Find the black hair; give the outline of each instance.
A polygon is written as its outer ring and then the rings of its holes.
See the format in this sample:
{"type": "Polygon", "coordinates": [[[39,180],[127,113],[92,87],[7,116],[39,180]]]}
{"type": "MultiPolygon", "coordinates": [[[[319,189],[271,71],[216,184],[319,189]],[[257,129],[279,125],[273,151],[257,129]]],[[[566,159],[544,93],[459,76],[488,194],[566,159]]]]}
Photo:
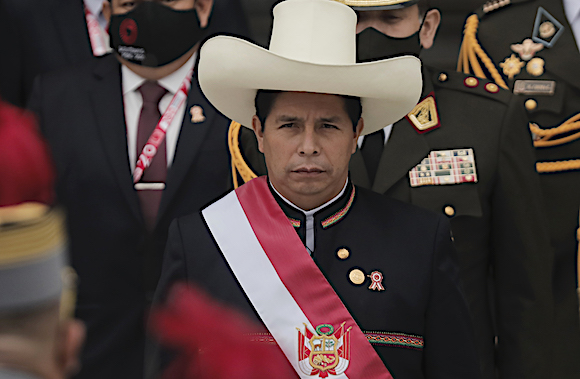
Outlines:
{"type": "MultiPolygon", "coordinates": [[[[271,111],[273,105],[278,95],[284,91],[274,90],[258,90],[255,99],[255,103],[256,115],[261,122],[262,130],[263,132],[265,125],[265,121],[271,111]]],[[[344,103],[345,109],[353,125],[353,129],[355,132],[362,113],[362,107],[360,98],[346,95],[337,95],[344,99],[344,103]]]]}
{"type": "Polygon", "coordinates": [[[428,10],[432,8],[431,7],[430,0],[419,0],[418,5],[419,14],[421,18],[423,18],[428,10]]]}

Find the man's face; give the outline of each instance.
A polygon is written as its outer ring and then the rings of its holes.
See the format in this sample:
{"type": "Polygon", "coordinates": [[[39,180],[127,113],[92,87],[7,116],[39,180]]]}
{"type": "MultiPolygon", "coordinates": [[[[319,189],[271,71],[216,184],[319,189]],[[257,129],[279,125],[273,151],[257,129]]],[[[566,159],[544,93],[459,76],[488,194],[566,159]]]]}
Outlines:
{"type": "Polygon", "coordinates": [[[193,8],[195,4],[195,0],[111,0],[112,10],[112,14],[123,14],[133,10],[136,5],[141,2],[146,1],[155,1],[176,10],[189,10],[193,8]]]}
{"type": "Polygon", "coordinates": [[[253,125],[258,141],[260,151],[264,153],[270,181],[281,194],[296,205],[306,210],[312,209],[327,202],[339,193],[343,187],[348,176],[348,168],[351,155],[355,152],[357,140],[364,125],[360,119],[355,132],[351,121],[345,109],[344,98],[334,95],[299,92],[282,92],[276,97],[270,113],[265,121],[264,131],[258,117],[254,116],[253,125]]]}
{"type": "Polygon", "coordinates": [[[421,26],[421,21],[418,5],[414,5],[410,7],[394,10],[357,11],[358,20],[356,32],[359,33],[365,29],[372,27],[390,37],[403,38],[410,36],[418,31],[421,26]]]}

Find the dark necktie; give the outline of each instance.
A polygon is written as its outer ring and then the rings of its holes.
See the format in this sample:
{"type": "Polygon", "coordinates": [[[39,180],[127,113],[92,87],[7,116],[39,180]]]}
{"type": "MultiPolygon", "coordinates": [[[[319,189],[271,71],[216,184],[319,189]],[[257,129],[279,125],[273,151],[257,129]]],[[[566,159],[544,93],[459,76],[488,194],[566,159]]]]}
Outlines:
{"type": "MultiPolygon", "coordinates": [[[[147,81],[137,90],[141,93],[143,100],[143,104],[138,122],[137,145],[137,158],[140,155],[147,141],[155,129],[161,117],[159,109],[159,103],[161,99],[167,91],[156,82],[147,81]]],[[[149,230],[153,230],[155,223],[163,191],[162,189],[140,189],[138,192],[142,212],[146,225],[149,230]]],[[[164,139],[158,148],[158,150],[149,167],[145,169],[142,177],[139,183],[165,183],[167,170],[166,144],[164,139]]]]}
{"type": "Polygon", "coordinates": [[[366,136],[365,135],[361,149],[361,150],[371,185],[375,182],[374,181],[381,156],[383,151],[384,145],[384,130],[382,129],[366,136]]]}

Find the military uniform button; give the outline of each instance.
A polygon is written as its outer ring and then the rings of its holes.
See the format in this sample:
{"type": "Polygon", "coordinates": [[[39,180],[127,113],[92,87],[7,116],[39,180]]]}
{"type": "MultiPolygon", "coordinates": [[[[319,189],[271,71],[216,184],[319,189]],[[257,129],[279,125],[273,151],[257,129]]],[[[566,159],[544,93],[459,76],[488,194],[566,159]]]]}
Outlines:
{"type": "Polygon", "coordinates": [[[440,74],[438,78],[439,81],[442,82],[446,82],[448,79],[448,77],[446,73],[440,73],[440,74]]]}
{"type": "Polygon", "coordinates": [[[529,111],[535,110],[537,107],[537,102],[533,99],[528,99],[525,103],[525,108],[529,111]]]}
{"type": "Polygon", "coordinates": [[[498,92],[499,92],[499,88],[496,84],[492,83],[489,83],[485,85],[485,90],[490,93],[494,94],[498,92]]]}
{"type": "Polygon", "coordinates": [[[467,77],[464,82],[465,86],[470,87],[468,88],[473,88],[478,86],[479,82],[475,77],[467,77]]]}
{"type": "Polygon", "coordinates": [[[350,271],[349,276],[350,281],[354,284],[358,285],[363,284],[365,280],[365,276],[363,272],[359,269],[354,269],[350,271]]]}
{"type": "Polygon", "coordinates": [[[447,216],[452,217],[455,215],[455,209],[451,206],[447,206],[444,208],[444,212],[447,216]]]}
{"type": "Polygon", "coordinates": [[[348,258],[350,254],[349,250],[345,248],[342,248],[338,250],[337,253],[338,258],[342,259],[343,260],[348,258]]]}

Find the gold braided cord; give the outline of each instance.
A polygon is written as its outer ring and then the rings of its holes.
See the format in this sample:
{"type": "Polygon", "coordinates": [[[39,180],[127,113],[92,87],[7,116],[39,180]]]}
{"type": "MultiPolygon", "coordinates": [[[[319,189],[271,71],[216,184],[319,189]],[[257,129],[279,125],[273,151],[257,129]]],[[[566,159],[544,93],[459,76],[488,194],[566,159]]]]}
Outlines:
{"type": "Polygon", "coordinates": [[[491,79],[499,86],[505,89],[509,89],[493,62],[487,55],[477,40],[477,32],[479,24],[478,15],[474,14],[467,18],[464,29],[464,36],[459,56],[457,67],[457,71],[462,72],[466,74],[470,74],[472,69],[474,75],[480,78],[486,78],[485,74],[479,62],[480,59],[492,77],[491,79]]]}
{"type": "Polygon", "coordinates": [[[561,161],[547,162],[536,162],[536,169],[538,173],[550,173],[575,170],[580,170],[580,159],[576,159],[572,160],[561,161]]]}
{"type": "Polygon", "coordinates": [[[574,134],[564,137],[556,139],[552,139],[556,136],[578,130],[580,130],[580,112],[557,127],[548,129],[543,129],[534,123],[530,123],[529,125],[531,132],[535,135],[536,139],[534,142],[534,147],[548,147],[561,145],[575,140],[580,138],[580,131],[574,134]]]}
{"type": "Polygon", "coordinates": [[[245,161],[239,147],[239,135],[242,125],[232,120],[228,133],[228,144],[231,157],[232,173],[233,182],[234,188],[239,188],[237,177],[238,172],[244,183],[245,183],[257,177],[257,176],[251,169],[245,161]]]}

